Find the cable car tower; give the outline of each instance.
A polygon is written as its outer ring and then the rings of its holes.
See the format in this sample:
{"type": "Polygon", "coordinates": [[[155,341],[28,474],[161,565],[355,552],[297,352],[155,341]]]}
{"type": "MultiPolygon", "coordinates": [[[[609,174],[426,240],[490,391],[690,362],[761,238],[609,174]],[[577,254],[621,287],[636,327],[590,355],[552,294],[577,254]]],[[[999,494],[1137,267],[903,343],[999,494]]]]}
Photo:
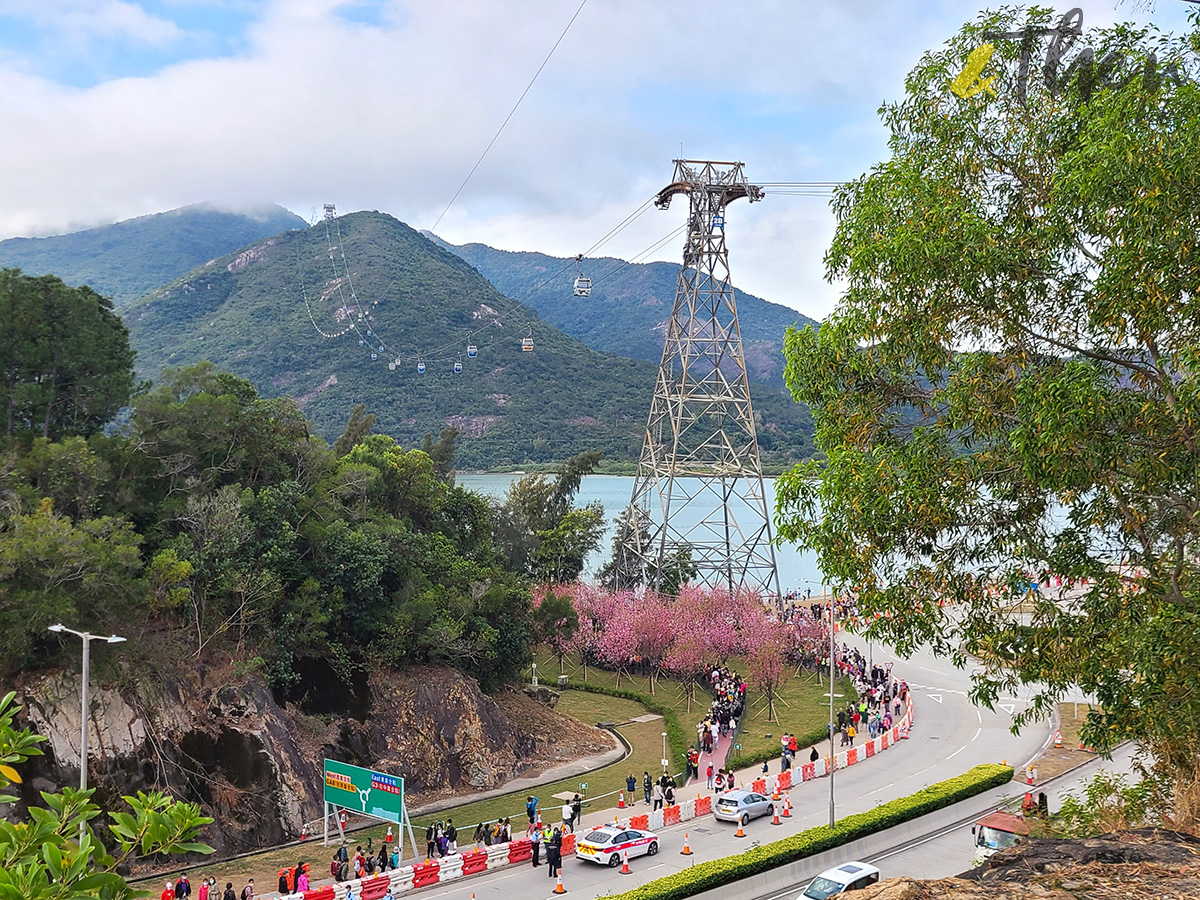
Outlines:
{"type": "Polygon", "coordinates": [[[724,224],[726,206],[736,199],[761,200],[763,189],[747,183],[741,162],[675,160],[674,179],[654,198],[658,209],[667,209],[675,195],[687,195],[690,204],[684,253],[630,504],[618,525],[621,542],[617,556],[617,576],[624,586],[639,583],[658,590],[666,568],[687,553],[701,583],[734,591],[742,587],[780,592],[768,510],[739,323],[730,274],[724,224]]]}

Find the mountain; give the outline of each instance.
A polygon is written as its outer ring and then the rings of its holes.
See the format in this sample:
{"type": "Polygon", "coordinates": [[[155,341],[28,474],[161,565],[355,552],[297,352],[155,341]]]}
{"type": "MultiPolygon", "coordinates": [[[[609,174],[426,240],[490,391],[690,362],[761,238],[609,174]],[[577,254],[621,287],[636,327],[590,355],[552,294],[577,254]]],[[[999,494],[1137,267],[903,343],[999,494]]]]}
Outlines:
{"type": "Polygon", "coordinates": [[[260,239],[286,230],[308,227],[303,219],[277,205],[246,213],[223,211],[205,203],[62,235],[38,238],[16,238],[0,241],[0,267],[16,267],[31,275],[55,274],[72,286],[88,285],[120,306],[208,261],[260,239]]]}
{"type": "MultiPolygon", "coordinates": [[[[585,258],[582,272],[592,279],[592,292],[588,298],[573,295],[574,260],[532,252],[503,251],[478,243],[452,245],[427,234],[439,244],[469,262],[503,294],[526,303],[550,323],[595,349],[660,362],[665,324],[670,315],[680,266],[672,263],[631,264],[616,258],[585,258]]],[[[786,328],[794,323],[803,326],[817,323],[797,311],[744,292],[735,292],[748,371],[752,380],[782,388],[782,342],[786,328]]]]}
{"type": "MultiPolygon", "coordinates": [[[[362,211],[309,229],[284,232],[208,263],[124,308],[141,375],[156,376],[163,366],[179,367],[207,359],[251,381],[263,395],[296,395],[319,432],[331,441],[340,433],[353,406],[362,401],[378,418],[376,429],[411,447],[448,424],[460,428],[459,464],[468,469],[551,462],[591,448],[604,450],[609,461],[636,460],[657,368],[650,363],[595,351],[543,321],[535,312],[501,294],[469,264],[390,216],[362,211]],[[522,340],[532,335],[535,350],[522,353],[522,340]],[[468,357],[468,342],[478,346],[477,358],[468,357]],[[418,358],[428,369],[418,375],[418,358]]],[[[811,419],[781,391],[756,389],[756,413],[763,419],[764,460],[782,464],[811,453],[811,419]]]]}

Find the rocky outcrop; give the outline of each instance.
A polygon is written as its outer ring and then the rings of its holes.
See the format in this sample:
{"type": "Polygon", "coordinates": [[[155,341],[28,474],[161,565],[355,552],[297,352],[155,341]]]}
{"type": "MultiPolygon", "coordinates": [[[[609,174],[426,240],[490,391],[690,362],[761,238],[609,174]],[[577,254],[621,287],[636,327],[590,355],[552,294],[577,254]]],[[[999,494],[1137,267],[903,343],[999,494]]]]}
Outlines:
{"type": "MultiPolygon", "coordinates": [[[[323,759],[327,757],[404,776],[412,807],[456,794],[490,790],[558,758],[545,732],[571,732],[580,748],[610,749],[611,740],[543,707],[535,717],[512,706],[536,703],[514,690],[508,701],[512,717],[470,679],[451,669],[423,668],[400,673],[375,673],[354,686],[344,686],[328,672],[294,702],[281,703],[258,676],[212,687],[188,671],[156,685],[118,688],[93,683],[90,693],[90,780],[104,805],[111,807],[120,795],[148,789],[165,789],[183,799],[198,802],[215,820],[205,838],[223,854],[296,837],[303,822],[315,823],[322,815],[323,759]]],[[[80,755],[79,675],[57,673],[28,680],[20,689],[26,722],[46,738],[44,757],[31,759],[22,801],[38,802],[38,790],[52,790],[78,782],[80,755]]]]}

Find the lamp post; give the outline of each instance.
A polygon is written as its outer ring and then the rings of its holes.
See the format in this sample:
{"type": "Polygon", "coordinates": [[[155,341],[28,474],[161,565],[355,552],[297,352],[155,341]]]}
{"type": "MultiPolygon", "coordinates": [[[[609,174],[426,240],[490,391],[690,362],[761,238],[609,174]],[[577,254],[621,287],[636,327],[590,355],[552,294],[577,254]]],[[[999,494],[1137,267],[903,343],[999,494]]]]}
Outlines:
{"type": "MultiPolygon", "coordinates": [[[[829,613],[830,649],[829,663],[830,667],[829,678],[830,715],[829,728],[830,751],[829,794],[829,826],[833,829],[835,822],[834,779],[836,752],[834,741],[834,681],[836,644],[835,639],[835,612],[832,591],[828,600],[829,613]]],[[[824,595],[824,584],[822,584],[822,592],[824,595]]]]}
{"type": "Polygon", "coordinates": [[[124,642],[126,638],[115,635],[103,636],[77,631],[59,623],[47,627],[49,631],[56,633],[66,632],[80,637],[83,642],[82,669],[82,700],[81,753],[80,790],[87,789],[87,769],[89,753],[88,703],[90,668],[90,641],[101,640],[111,644],[124,642]]]}
{"type": "Polygon", "coordinates": [[[661,760],[663,768],[663,774],[668,775],[668,767],[669,763],[667,755],[667,732],[661,732],[662,740],[662,758],[661,760]]]}

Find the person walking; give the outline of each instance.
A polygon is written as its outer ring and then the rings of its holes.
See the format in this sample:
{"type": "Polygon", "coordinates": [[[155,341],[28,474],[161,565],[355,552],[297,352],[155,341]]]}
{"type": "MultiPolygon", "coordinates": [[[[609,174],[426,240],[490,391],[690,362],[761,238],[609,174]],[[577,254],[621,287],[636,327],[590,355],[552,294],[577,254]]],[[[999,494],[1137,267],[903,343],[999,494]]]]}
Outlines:
{"type": "Polygon", "coordinates": [[[530,825],[534,823],[536,819],[538,801],[537,797],[532,795],[527,797],[526,811],[528,820],[530,825]]]}
{"type": "Polygon", "coordinates": [[[562,821],[562,829],[564,833],[569,829],[573,832],[573,821],[574,815],[572,806],[570,802],[565,802],[562,807],[561,813],[562,821]]]}
{"type": "Polygon", "coordinates": [[[714,764],[710,761],[707,766],[707,789],[712,790],[714,786],[714,764]]]}
{"type": "Polygon", "coordinates": [[[651,799],[652,781],[647,771],[644,771],[643,780],[642,782],[645,802],[647,805],[651,805],[651,799]]]}
{"type": "Polygon", "coordinates": [[[656,811],[662,808],[663,804],[664,794],[663,789],[661,784],[656,782],[653,786],[653,790],[652,794],[653,798],[653,811],[656,811]]]}
{"type": "Polygon", "coordinates": [[[186,900],[190,897],[191,891],[190,881],[186,872],[183,872],[174,886],[174,896],[175,900],[186,900]]]}
{"type": "Polygon", "coordinates": [[[573,815],[572,828],[573,833],[574,822],[581,822],[582,806],[582,800],[580,794],[576,793],[571,802],[573,815]]]}
{"type": "Polygon", "coordinates": [[[160,894],[160,900],[174,900],[174,887],[171,881],[166,881],[164,890],[160,894]]]}
{"type": "Polygon", "coordinates": [[[197,892],[197,900],[208,900],[209,896],[209,884],[208,879],[202,879],[197,892]]]}
{"type": "Polygon", "coordinates": [[[448,818],[446,822],[445,834],[447,841],[447,853],[454,854],[458,852],[457,841],[457,828],[452,824],[452,819],[448,818]]]}
{"type": "Polygon", "coordinates": [[[232,882],[227,882],[223,895],[222,900],[237,900],[233,887],[232,882]]]}

